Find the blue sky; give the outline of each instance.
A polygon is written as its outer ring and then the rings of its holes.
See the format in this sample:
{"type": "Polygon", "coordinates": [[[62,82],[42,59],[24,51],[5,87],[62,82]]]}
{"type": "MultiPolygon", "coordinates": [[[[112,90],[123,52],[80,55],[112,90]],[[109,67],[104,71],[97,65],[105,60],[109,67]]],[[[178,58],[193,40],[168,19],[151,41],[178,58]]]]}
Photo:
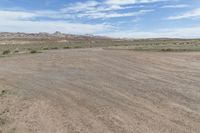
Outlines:
{"type": "Polygon", "coordinates": [[[0,7],[0,32],[47,32],[52,33],[56,31],[73,34],[91,34],[115,37],[138,38],[170,37],[177,38],[175,37],[188,38],[200,38],[200,0],[1,0],[0,7]]]}

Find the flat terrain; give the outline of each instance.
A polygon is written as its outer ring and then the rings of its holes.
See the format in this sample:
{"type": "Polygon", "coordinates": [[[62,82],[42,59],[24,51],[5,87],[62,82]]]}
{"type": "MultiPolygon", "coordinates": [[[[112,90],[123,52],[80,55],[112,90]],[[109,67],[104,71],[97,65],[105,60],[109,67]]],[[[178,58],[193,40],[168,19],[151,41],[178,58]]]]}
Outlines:
{"type": "Polygon", "coordinates": [[[100,48],[93,48],[89,49],[76,49],[49,51],[42,53],[0,58],[0,133],[200,133],[200,53],[196,52],[142,52],[123,50],[107,50],[100,48]]]}
{"type": "Polygon", "coordinates": [[[200,39],[146,39],[133,39],[133,40],[104,38],[92,37],[85,37],[77,36],[77,37],[73,39],[67,38],[30,38],[25,37],[19,38],[2,38],[0,32],[0,57],[3,56],[10,56],[14,55],[32,53],[32,51],[39,52],[50,50],[72,49],[83,48],[94,48],[101,47],[109,49],[122,50],[143,51],[156,51],[169,52],[169,51],[173,52],[194,51],[200,51],[200,39]]]}

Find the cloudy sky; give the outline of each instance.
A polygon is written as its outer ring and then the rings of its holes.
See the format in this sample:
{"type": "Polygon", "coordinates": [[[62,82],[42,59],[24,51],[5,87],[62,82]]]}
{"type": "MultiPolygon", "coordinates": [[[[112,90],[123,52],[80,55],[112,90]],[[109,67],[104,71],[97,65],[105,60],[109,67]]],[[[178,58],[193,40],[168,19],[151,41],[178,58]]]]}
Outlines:
{"type": "Polygon", "coordinates": [[[200,0],[1,0],[0,5],[0,32],[47,32],[52,33],[56,31],[73,34],[87,34],[102,35],[114,37],[139,38],[170,37],[195,38],[200,36],[200,0]]]}

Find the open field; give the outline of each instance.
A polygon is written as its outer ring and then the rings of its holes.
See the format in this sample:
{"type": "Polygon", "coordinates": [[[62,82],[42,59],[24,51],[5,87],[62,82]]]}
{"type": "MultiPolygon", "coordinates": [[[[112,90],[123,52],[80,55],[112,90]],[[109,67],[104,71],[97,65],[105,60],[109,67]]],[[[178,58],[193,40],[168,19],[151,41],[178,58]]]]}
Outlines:
{"type": "Polygon", "coordinates": [[[87,48],[85,49],[55,50],[47,51],[43,53],[0,58],[0,132],[5,133],[200,133],[200,128],[200,52],[149,52],[122,50],[108,50],[101,48],[87,48]]]}
{"type": "Polygon", "coordinates": [[[132,44],[126,45],[122,45],[124,44],[117,46],[111,46],[107,49],[121,50],[125,50],[142,51],[146,51],[169,52],[174,52],[195,51],[200,51],[200,41],[198,40],[168,40],[162,41],[156,40],[152,40],[150,41],[142,42],[138,43],[133,41],[132,44]]]}
{"type": "Polygon", "coordinates": [[[98,38],[90,37],[80,38],[78,35],[77,37],[73,39],[65,38],[48,38],[44,39],[32,38],[0,38],[0,56],[21,54],[32,53],[30,52],[34,50],[34,51],[41,52],[47,50],[65,49],[84,48],[102,47],[112,49],[122,49],[138,51],[173,51],[171,52],[180,51],[200,51],[200,40],[198,39],[166,39],[151,39],[129,40],[118,39],[104,38],[98,38]],[[9,51],[9,53],[5,54],[4,53],[5,51],[9,51]]]}

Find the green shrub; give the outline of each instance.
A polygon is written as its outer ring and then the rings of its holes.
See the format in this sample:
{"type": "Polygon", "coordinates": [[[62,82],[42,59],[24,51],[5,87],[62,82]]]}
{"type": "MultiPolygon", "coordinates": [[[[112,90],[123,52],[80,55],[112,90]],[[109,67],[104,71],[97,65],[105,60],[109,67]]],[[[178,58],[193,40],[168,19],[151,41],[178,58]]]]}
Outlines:
{"type": "Polygon", "coordinates": [[[2,54],[5,55],[10,54],[11,51],[9,50],[5,50],[5,52],[4,50],[2,54]]]}
{"type": "Polygon", "coordinates": [[[65,46],[64,49],[70,49],[70,47],[69,46],[65,46]]]}
{"type": "Polygon", "coordinates": [[[14,53],[19,53],[19,51],[17,50],[15,50],[14,53]]]}
{"type": "Polygon", "coordinates": [[[33,54],[38,52],[35,50],[31,50],[30,53],[33,54]]]}
{"type": "Polygon", "coordinates": [[[2,126],[6,124],[6,119],[2,118],[0,118],[0,126],[2,126]]]}
{"type": "Polygon", "coordinates": [[[43,48],[43,50],[48,50],[50,48],[45,47],[47,48],[43,48]]]}
{"type": "Polygon", "coordinates": [[[75,46],[72,48],[81,48],[81,46],[75,46]]]}
{"type": "Polygon", "coordinates": [[[175,51],[174,50],[170,48],[165,48],[167,49],[161,49],[161,51],[167,52],[171,51],[175,51]]]}
{"type": "Polygon", "coordinates": [[[2,96],[6,94],[8,92],[6,90],[2,90],[0,93],[0,96],[2,96]]]}
{"type": "Polygon", "coordinates": [[[50,49],[58,49],[58,47],[53,47],[50,49]]]}

